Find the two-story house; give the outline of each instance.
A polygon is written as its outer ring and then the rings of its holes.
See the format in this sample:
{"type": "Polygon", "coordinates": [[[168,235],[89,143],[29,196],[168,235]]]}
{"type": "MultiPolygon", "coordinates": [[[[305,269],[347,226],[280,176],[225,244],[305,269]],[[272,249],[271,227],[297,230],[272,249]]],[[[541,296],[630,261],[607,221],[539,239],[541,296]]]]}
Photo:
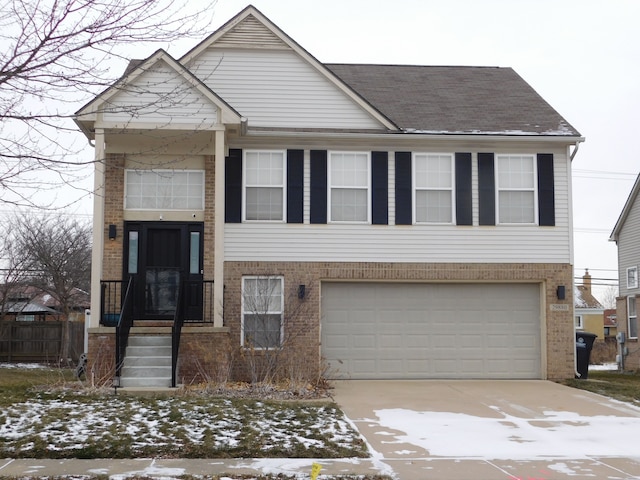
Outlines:
{"type": "Polygon", "coordinates": [[[622,332],[625,337],[625,345],[622,351],[629,354],[623,359],[625,368],[634,369],[640,368],[640,350],[638,346],[638,323],[637,314],[640,297],[640,286],[638,278],[638,271],[640,264],[640,174],[637,178],[611,234],[610,241],[616,241],[618,253],[619,296],[616,303],[616,314],[618,325],[618,332],[622,332]]]}
{"type": "Polygon", "coordinates": [[[89,366],[109,377],[114,371],[112,356],[135,337],[173,334],[174,380],[189,382],[226,368],[239,378],[248,375],[240,360],[246,354],[282,348],[291,366],[337,378],[565,378],[574,376],[573,276],[571,162],[583,137],[511,68],[396,65],[330,64],[320,62],[251,5],[178,60],[162,50],[132,64],[122,79],[77,111],[76,122],[96,147],[92,313],[89,335],[89,366]]]}

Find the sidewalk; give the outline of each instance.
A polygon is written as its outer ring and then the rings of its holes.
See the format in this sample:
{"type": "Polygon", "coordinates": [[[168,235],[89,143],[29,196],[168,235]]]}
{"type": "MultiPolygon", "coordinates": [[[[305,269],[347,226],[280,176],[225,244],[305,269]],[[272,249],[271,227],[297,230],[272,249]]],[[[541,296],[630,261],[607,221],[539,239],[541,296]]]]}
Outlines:
{"type": "Polygon", "coordinates": [[[73,476],[106,475],[112,478],[124,478],[136,476],[145,476],[164,479],[186,475],[199,476],[232,475],[286,474],[309,478],[313,462],[319,463],[322,467],[320,475],[376,474],[380,473],[371,459],[318,460],[308,459],[102,459],[82,460],[78,459],[58,460],[24,459],[0,460],[0,476],[24,477],[37,476],[73,476]]]}

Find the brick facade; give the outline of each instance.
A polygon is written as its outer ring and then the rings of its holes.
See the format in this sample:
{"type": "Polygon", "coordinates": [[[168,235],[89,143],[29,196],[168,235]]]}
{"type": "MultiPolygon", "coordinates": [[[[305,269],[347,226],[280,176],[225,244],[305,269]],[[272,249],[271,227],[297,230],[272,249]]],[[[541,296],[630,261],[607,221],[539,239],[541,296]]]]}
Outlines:
{"type": "Polygon", "coordinates": [[[352,281],[464,282],[518,282],[539,283],[545,286],[541,309],[543,317],[542,338],[546,339],[546,349],[542,350],[546,358],[546,376],[550,379],[570,378],[574,376],[574,332],[572,306],[572,282],[573,270],[570,264],[462,264],[450,263],[434,264],[400,263],[359,263],[245,262],[225,262],[225,326],[229,327],[232,345],[240,345],[241,281],[243,275],[280,275],[284,277],[285,287],[285,326],[299,336],[309,354],[306,358],[312,368],[321,371],[320,348],[320,282],[333,280],[352,281]],[[557,285],[565,285],[567,294],[565,300],[558,300],[556,291],[557,285]],[[304,300],[300,301],[296,294],[299,284],[305,284],[307,293],[304,300]]]}

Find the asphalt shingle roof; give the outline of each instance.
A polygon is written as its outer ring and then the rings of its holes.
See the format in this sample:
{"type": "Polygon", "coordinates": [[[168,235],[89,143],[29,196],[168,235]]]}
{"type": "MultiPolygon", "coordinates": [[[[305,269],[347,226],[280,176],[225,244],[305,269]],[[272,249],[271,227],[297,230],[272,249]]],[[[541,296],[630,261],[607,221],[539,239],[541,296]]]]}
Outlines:
{"type": "Polygon", "coordinates": [[[527,83],[512,68],[490,67],[421,66],[354,64],[324,64],[335,74],[404,131],[420,133],[509,135],[579,136],[581,135],[527,83]]]}

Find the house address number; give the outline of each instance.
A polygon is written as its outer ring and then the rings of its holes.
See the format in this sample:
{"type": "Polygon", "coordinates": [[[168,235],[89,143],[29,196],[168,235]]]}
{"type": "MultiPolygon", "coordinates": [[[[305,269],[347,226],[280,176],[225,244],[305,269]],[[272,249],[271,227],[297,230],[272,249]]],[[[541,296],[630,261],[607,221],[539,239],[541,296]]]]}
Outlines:
{"type": "Polygon", "coordinates": [[[567,304],[551,304],[550,306],[550,310],[553,311],[569,311],[569,305],[567,304]]]}

